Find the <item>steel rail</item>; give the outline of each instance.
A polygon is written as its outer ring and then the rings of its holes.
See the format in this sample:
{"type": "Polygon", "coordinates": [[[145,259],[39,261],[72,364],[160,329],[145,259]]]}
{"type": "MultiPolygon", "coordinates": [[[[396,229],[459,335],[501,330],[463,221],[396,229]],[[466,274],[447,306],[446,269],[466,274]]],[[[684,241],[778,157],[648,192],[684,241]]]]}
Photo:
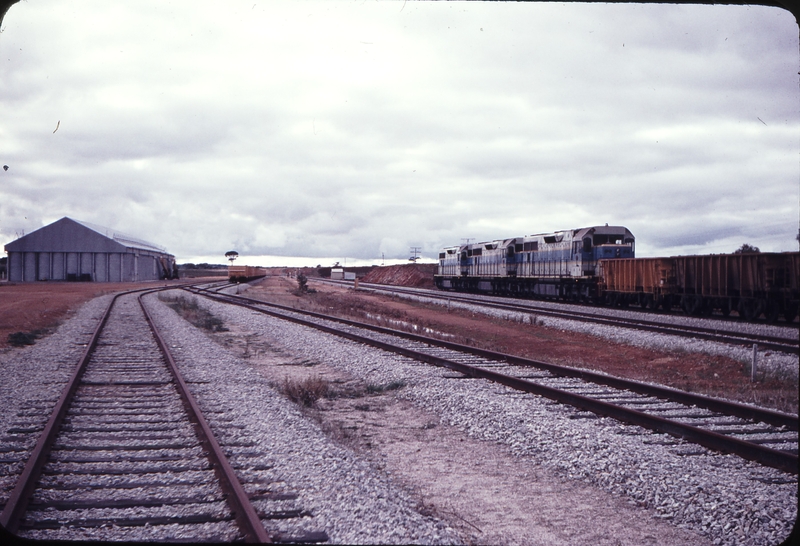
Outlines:
{"type": "Polygon", "coordinates": [[[245,537],[246,542],[272,543],[272,539],[266,531],[249,498],[200,409],[183,378],[173,357],[144,304],[143,297],[151,292],[139,296],[138,301],[161,352],[167,363],[176,385],[177,389],[191,420],[194,424],[198,438],[211,459],[214,470],[226,495],[226,500],[230,504],[237,522],[245,537]]]}
{"type": "MultiPolygon", "coordinates": [[[[527,380],[472,366],[422,352],[398,346],[354,333],[265,309],[258,309],[257,305],[275,305],[246,298],[225,297],[209,294],[203,294],[209,298],[241,306],[381,349],[431,364],[455,370],[471,377],[487,379],[522,391],[536,394],[589,411],[655,431],[669,434],[717,451],[732,453],[744,458],[794,474],[798,474],[798,455],[773,449],[645,413],[532,382],[527,380]]],[[[285,311],[314,316],[343,323],[352,322],[284,307],[285,311]]],[[[766,412],[784,418],[793,418],[778,412],[766,412]]],[[[380,329],[392,334],[407,334],[387,329],[380,329]]],[[[380,328],[364,325],[371,330],[380,328]]],[[[714,401],[723,406],[725,401],[714,401]]],[[[682,393],[690,397],[695,396],[688,393],[682,393]]],[[[626,384],[628,380],[618,380],[626,384]]],[[[743,407],[756,411],[756,408],[743,407]]]]}
{"type": "Polygon", "coordinates": [[[93,334],[79,362],[65,387],[50,416],[14,488],[11,493],[2,513],[0,513],[0,525],[11,533],[15,533],[19,527],[20,519],[27,508],[28,502],[34,490],[44,465],[47,461],[52,443],[59,429],[74,394],[78,387],[79,382],[96,347],[101,333],[110,315],[112,308],[118,297],[135,292],[131,291],[114,295],[93,334]]]}
{"type": "MultiPolygon", "coordinates": [[[[615,388],[628,390],[641,394],[670,400],[754,421],[759,421],[779,427],[785,427],[790,430],[798,431],[799,427],[798,416],[758,407],[719,399],[662,386],[650,384],[571,367],[553,364],[490,350],[469,346],[412,333],[302,310],[241,296],[231,296],[227,296],[257,305],[274,307],[284,311],[307,315],[319,319],[332,321],[385,334],[461,352],[465,352],[485,358],[507,362],[514,365],[538,368],[559,376],[571,377],[615,388]]],[[[224,299],[226,296],[214,295],[224,299]]],[[[275,316],[284,317],[277,313],[275,316]]]]}
{"type": "Polygon", "coordinates": [[[99,339],[109,319],[112,309],[119,297],[145,291],[137,298],[161,351],[168,363],[179,393],[195,426],[198,437],[208,453],[227,500],[247,542],[272,543],[271,538],[264,528],[225,456],[178,371],[172,356],[154,324],[142,301],[143,295],[173,288],[187,288],[187,285],[166,287],[138,289],[115,294],[100,320],[78,364],[71,375],[19,477],[0,516],[0,526],[11,534],[16,533],[49,456],[51,448],[88,364],[98,344],[99,339]]]}
{"type": "MultiPolygon", "coordinates": [[[[773,336],[739,333],[704,327],[667,324],[654,321],[621,317],[603,317],[593,313],[547,309],[527,304],[516,304],[493,301],[483,301],[458,293],[445,295],[438,292],[421,289],[406,289],[381,285],[367,284],[367,290],[390,292],[404,294],[413,294],[434,299],[451,300],[489,308],[525,313],[534,312],[538,315],[561,319],[595,323],[603,325],[621,327],[683,337],[692,337],[705,340],[738,345],[751,345],[756,343],[763,349],[792,353],[796,353],[800,347],[800,340],[795,340],[773,336]]],[[[363,289],[366,285],[360,282],[359,287],[363,289]]],[[[631,310],[635,312],[644,312],[646,311],[631,310]]],[[[331,284],[343,284],[337,282],[331,284]]]]}

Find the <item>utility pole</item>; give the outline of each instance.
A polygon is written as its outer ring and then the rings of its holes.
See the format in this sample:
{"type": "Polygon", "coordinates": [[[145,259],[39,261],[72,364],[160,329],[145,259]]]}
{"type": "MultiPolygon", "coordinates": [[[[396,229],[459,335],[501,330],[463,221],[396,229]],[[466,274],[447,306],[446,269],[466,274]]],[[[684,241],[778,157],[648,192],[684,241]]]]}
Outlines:
{"type": "Polygon", "coordinates": [[[413,256],[409,258],[409,261],[411,261],[415,263],[419,258],[420,247],[411,247],[410,252],[412,252],[413,256]]]}

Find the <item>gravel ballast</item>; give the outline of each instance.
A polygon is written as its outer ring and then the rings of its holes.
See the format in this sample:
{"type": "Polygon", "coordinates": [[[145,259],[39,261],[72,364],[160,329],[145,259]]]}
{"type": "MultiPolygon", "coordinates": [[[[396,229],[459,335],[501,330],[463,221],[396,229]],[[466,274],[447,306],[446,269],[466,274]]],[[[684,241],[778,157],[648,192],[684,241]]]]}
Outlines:
{"type": "Polygon", "coordinates": [[[408,385],[396,394],[439,415],[443,422],[458,428],[473,437],[506,445],[515,453],[553,470],[566,479],[582,481],[624,498],[660,518],[707,536],[713,544],[778,544],[788,535],[797,515],[797,477],[732,456],[717,454],[700,447],[603,418],[576,419],[574,410],[534,396],[516,394],[509,389],[480,380],[454,381],[443,377],[442,370],[423,366],[405,359],[245,310],[202,300],[202,305],[223,320],[242,324],[261,335],[270,345],[297,358],[323,362],[380,385],[400,381],[408,385]]]}
{"type": "Polygon", "coordinates": [[[0,506],[4,506],[42,430],[82,355],[112,296],[103,296],[92,300],[81,306],[72,318],[63,323],[53,334],[38,340],[34,345],[20,349],[6,349],[0,351],[0,368],[2,375],[0,386],[0,430],[6,436],[3,443],[8,451],[0,454],[0,506]]]}
{"type": "MultiPolygon", "coordinates": [[[[701,353],[728,357],[748,365],[753,361],[753,347],[739,346],[704,340],[616,327],[577,320],[570,320],[539,315],[534,309],[529,312],[510,311],[457,301],[428,297],[422,295],[398,293],[396,297],[442,306],[447,306],[506,320],[521,322],[534,321],[543,326],[564,331],[579,332],[639,347],[662,351],[675,351],[701,353]]],[[[757,349],[757,367],[760,376],[775,375],[797,380],[800,369],[800,356],[762,349],[757,349]]],[[[638,311],[607,308],[588,308],[589,312],[600,315],[647,321],[657,321],[667,325],[709,326],[708,320],[678,315],[663,315],[638,311]]],[[[739,321],[727,321],[715,324],[722,331],[769,335],[797,339],[797,329],[792,327],[739,321]]],[[[570,310],[568,305],[552,302],[536,301],[537,305],[557,311],[570,310]]]]}
{"type": "Polygon", "coordinates": [[[304,417],[297,407],[278,393],[248,363],[237,358],[179,317],[154,296],[149,296],[146,300],[156,322],[164,332],[165,338],[213,429],[216,419],[224,418],[227,427],[234,423],[239,429],[238,438],[223,437],[219,439],[224,449],[227,442],[250,443],[263,453],[269,453],[269,477],[286,489],[299,494],[297,503],[312,516],[273,521],[275,528],[270,530],[290,534],[313,531],[325,531],[332,543],[393,543],[450,544],[459,542],[457,535],[441,521],[418,512],[412,499],[382,474],[350,451],[336,445],[311,421],[304,417]]]}
{"type": "MultiPolygon", "coordinates": [[[[588,484],[623,499],[649,516],[698,533],[714,544],[779,544],[789,533],[797,515],[797,477],[604,418],[591,418],[553,402],[478,380],[446,379],[442,370],[246,310],[197,298],[200,304],[226,323],[235,323],[257,334],[276,351],[300,360],[324,363],[375,385],[404,384],[394,395],[433,413],[447,424],[478,440],[502,445],[524,462],[550,470],[566,481],[588,484]]],[[[420,509],[417,499],[385,473],[350,450],[334,443],[293,404],[280,395],[248,360],[242,360],[179,317],[153,294],[145,299],[199,401],[230,456],[248,458],[260,464],[243,471],[270,481],[283,490],[298,493],[297,507],[312,514],[299,519],[273,521],[276,531],[287,534],[325,530],[332,543],[397,543],[450,544],[464,541],[447,523],[420,509]]],[[[50,410],[58,398],[110,298],[106,296],[88,302],[54,334],[27,348],[0,352],[4,380],[0,384],[1,422],[3,433],[23,426],[31,431],[15,433],[15,450],[0,454],[0,499],[4,502],[50,410]]],[[[708,342],[682,341],[658,334],[642,334],[590,325],[594,333],[634,344],[640,343],[695,351],[702,345],[715,345],[728,352],[738,349],[708,342]]],[[[565,329],[583,328],[580,323],[540,317],[549,326],[565,329]]],[[[797,356],[788,355],[785,366],[796,370],[797,356]]],[[[158,529],[148,528],[149,539],[158,540],[158,529]]],[[[784,364],[782,355],[778,361],[771,369],[780,370],[784,364]]]]}

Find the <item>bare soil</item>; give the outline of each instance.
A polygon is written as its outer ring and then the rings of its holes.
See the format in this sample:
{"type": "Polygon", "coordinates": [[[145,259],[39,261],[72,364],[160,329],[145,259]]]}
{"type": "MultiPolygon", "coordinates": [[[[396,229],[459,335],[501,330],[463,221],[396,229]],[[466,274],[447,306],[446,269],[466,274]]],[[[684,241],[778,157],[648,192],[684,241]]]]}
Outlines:
{"type": "Polygon", "coordinates": [[[9,335],[17,333],[32,334],[36,337],[45,335],[71,316],[85,302],[102,295],[140,288],[177,283],[180,281],[159,281],[161,282],[129,283],[78,283],[70,282],[0,283],[0,349],[9,347],[9,335]]]}
{"type": "Polygon", "coordinates": [[[433,277],[437,269],[437,264],[408,264],[410,265],[379,267],[373,269],[362,278],[363,282],[382,284],[390,284],[402,286],[425,288],[434,288],[433,277]]]}

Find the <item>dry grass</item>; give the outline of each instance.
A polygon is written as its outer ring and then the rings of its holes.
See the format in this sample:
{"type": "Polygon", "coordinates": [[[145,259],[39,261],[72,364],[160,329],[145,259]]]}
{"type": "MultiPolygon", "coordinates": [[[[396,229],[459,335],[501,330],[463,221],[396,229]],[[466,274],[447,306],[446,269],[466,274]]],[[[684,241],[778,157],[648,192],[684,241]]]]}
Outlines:
{"type": "Polygon", "coordinates": [[[186,320],[193,324],[194,326],[208,330],[212,332],[224,332],[229,330],[224,325],[223,321],[206,310],[199,306],[195,297],[189,298],[182,296],[172,297],[160,294],[159,299],[165,303],[186,320]]]}
{"type": "Polygon", "coordinates": [[[383,393],[389,391],[396,390],[406,386],[408,384],[402,380],[398,380],[383,384],[368,384],[366,387],[366,392],[370,394],[383,393]]]}
{"type": "Polygon", "coordinates": [[[302,379],[293,379],[285,378],[278,387],[279,391],[291,400],[299,405],[307,407],[314,407],[317,401],[321,398],[328,397],[331,390],[329,381],[323,379],[317,376],[302,379]]]}
{"type": "Polygon", "coordinates": [[[9,334],[7,338],[8,344],[14,347],[21,347],[27,345],[33,345],[36,339],[49,335],[53,329],[36,329],[29,332],[22,332],[22,331],[9,334]]]}

